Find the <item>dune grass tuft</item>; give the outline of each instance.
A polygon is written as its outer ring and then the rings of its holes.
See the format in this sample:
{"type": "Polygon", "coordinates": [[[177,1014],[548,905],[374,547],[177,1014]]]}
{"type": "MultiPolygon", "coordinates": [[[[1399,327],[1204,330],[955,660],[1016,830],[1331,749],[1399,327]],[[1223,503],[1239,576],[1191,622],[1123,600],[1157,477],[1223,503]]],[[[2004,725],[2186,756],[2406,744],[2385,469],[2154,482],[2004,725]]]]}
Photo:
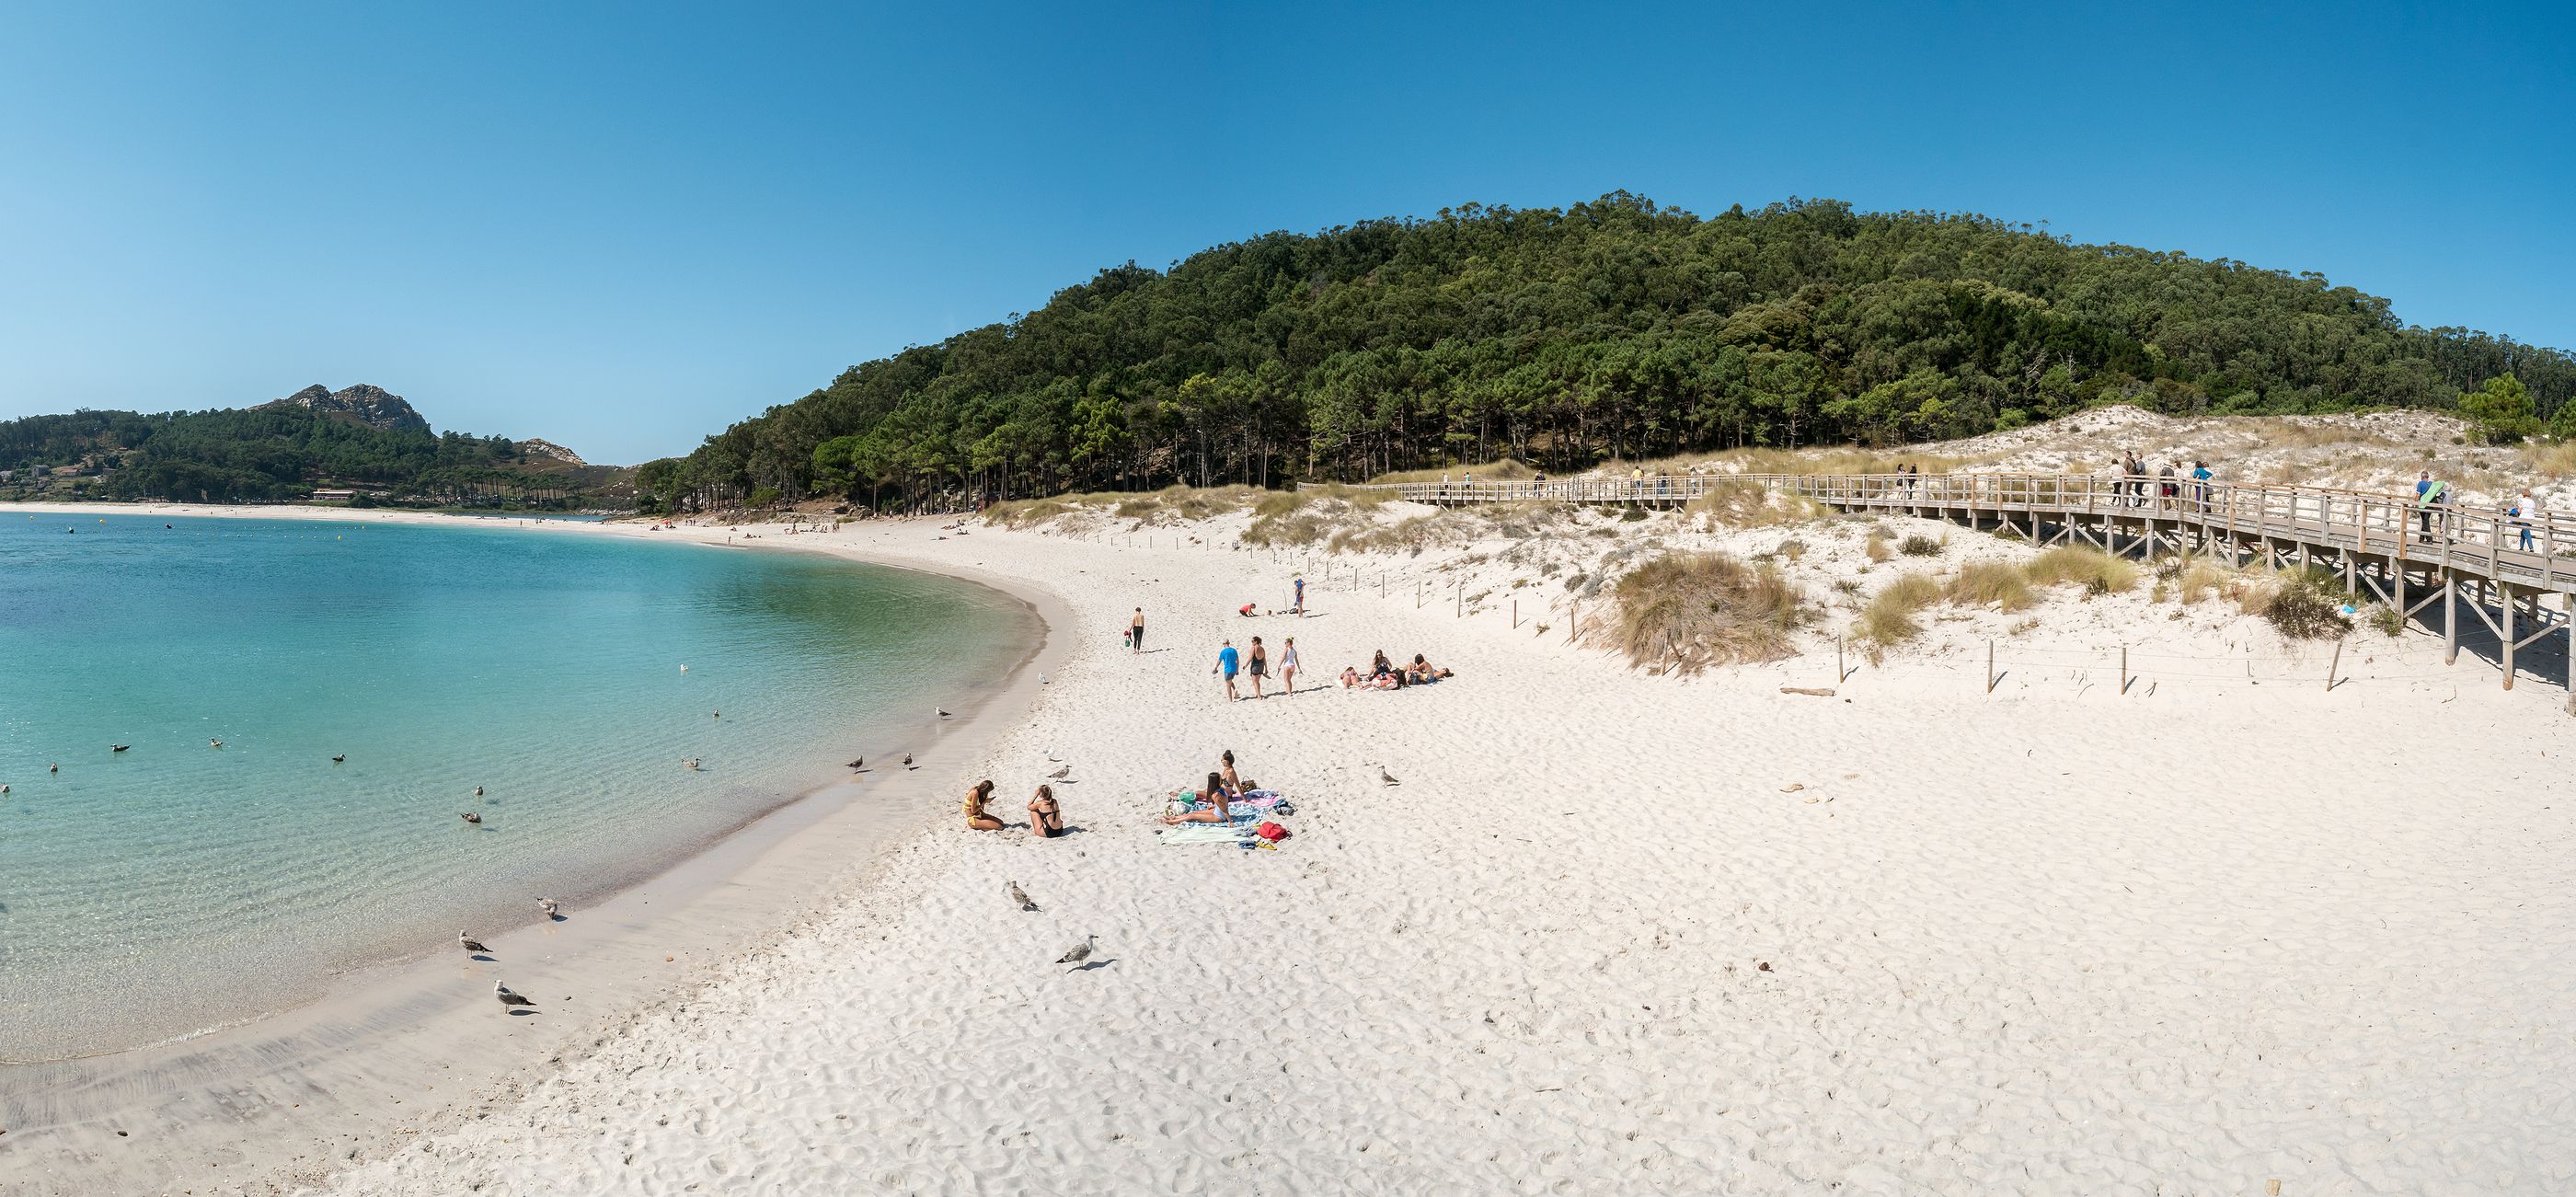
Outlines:
{"type": "Polygon", "coordinates": [[[2025,576],[2035,585],[2048,586],[2071,583],[2083,586],[2089,594],[2103,594],[2129,591],[2136,586],[2139,571],[2134,564],[2094,548],[2075,545],[2062,545],[2043,552],[2024,567],[2025,576]]]}
{"type": "Polygon", "coordinates": [[[1778,660],[1794,655],[1790,635],[1813,615],[1800,589],[1767,564],[1751,565],[1719,552],[1675,552],[1662,555],[1625,575],[1612,589],[1619,616],[1600,633],[1635,666],[1657,668],[1675,664],[1687,675],[1715,665],[1778,660]]]}
{"type": "Polygon", "coordinates": [[[2263,618],[2285,637],[2293,639],[2334,639],[2352,632],[2353,620],[2340,611],[2346,600],[2339,581],[2329,570],[2313,568],[2282,571],[2258,585],[2249,587],[2239,601],[2240,609],[2263,618]]]}
{"type": "Polygon", "coordinates": [[[1996,608],[2006,612],[2020,611],[2037,604],[2037,595],[2022,570],[2010,564],[1999,562],[1969,562],[1943,588],[1943,597],[1951,603],[1968,606],[1996,608]]]}
{"type": "Polygon", "coordinates": [[[1883,660],[1885,653],[1919,635],[1922,629],[1916,616],[1943,596],[1943,586],[1932,574],[1916,572],[1904,574],[1885,587],[1864,606],[1851,631],[1874,664],[1883,660]]]}

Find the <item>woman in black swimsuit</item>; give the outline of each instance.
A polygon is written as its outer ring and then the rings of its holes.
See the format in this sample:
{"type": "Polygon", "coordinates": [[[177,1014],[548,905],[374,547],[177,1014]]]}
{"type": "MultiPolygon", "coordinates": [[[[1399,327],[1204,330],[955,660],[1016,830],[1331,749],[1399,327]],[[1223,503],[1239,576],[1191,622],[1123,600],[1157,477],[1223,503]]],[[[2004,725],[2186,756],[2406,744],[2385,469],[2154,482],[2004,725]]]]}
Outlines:
{"type": "Polygon", "coordinates": [[[1253,636],[1251,640],[1248,669],[1255,691],[1255,698],[1263,697],[1263,681],[1267,671],[1267,653],[1260,636],[1253,636]]]}

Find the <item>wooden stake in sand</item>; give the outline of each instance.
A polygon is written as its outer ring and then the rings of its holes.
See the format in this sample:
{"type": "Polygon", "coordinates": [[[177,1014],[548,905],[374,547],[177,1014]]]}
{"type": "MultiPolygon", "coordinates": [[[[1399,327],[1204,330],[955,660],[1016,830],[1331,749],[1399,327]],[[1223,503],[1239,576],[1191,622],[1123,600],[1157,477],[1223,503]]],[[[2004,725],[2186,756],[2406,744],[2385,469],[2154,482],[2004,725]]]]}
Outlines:
{"type": "Polygon", "coordinates": [[[2339,638],[2334,648],[2327,681],[2327,688],[2330,693],[2336,683],[2336,677],[2339,670],[2340,653],[2344,642],[2339,638]]]}
{"type": "Polygon", "coordinates": [[[2124,643],[2120,649],[2120,664],[2119,693],[2125,694],[2130,684],[2130,678],[2128,666],[2128,650],[2124,643]]]}
{"type": "Polygon", "coordinates": [[[1986,674],[1985,691],[1990,695],[1995,685],[1994,656],[1994,643],[1990,637],[1986,665],[1986,674]]]}

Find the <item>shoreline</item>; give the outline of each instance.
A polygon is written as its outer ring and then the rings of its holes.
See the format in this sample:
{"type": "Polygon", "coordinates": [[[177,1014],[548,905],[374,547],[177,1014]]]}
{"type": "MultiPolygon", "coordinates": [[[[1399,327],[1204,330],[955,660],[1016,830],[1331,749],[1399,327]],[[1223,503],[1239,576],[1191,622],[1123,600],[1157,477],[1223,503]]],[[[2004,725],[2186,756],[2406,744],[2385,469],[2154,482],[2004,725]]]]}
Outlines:
{"type": "Polygon", "coordinates": [[[673,534],[606,522],[321,508],[230,508],[207,504],[29,504],[20,509],[49,514],[340,521],[561,531],[708,546],[815,552],[881,568],[936,574],[1002,593],[1028,611],[1035,636],[996,681],[970,687],[931,745],[856,740],[840,747],[887,759],[908,750],[926,758],[918,771],[880,772],[795,794],[683,851],[667,863],[568,906],[560,923],[533,918],[485,937],[512,987],[540,1000],[535,1016],[512,1017],[496,1035],[488,987],[458,997],[455,960],[436,950],[369,963],[338,973],[309,1001],[150,1044],[55,1060],[0,1065],[0,1187],[36,1195],[161,1191],[194,1183],[301,1185],[418,1128],[408,1124],[478,1090],[505,1097],[531,1073],[704,984],[705,971],[786,934],[857,885],[944,806],[991,744],[1025,714],[1064,651],[1062,602],[1044,589],[974,570],[931,570],[914,561],[876,561],[853,545],[725,543],[722,529],[685,525],[673,534]]]}

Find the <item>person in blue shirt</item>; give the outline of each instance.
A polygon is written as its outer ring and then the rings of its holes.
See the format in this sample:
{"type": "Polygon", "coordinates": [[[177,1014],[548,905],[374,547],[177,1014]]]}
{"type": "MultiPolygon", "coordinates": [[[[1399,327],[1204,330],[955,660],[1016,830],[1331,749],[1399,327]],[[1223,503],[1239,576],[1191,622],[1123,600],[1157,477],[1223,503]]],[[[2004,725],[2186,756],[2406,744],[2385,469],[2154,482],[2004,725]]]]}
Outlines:
{"type": "Polygon", "coordinates": [[[2204,512],[2208,511],[2209,483],[2214,476],[2204,460],[2194,460],[2194,467],[2189,476],[2194,480],[2194,503],[2198,510],[2204,512]]]}
{"type": "Polygon", "coordinates": [[[1301,575],[1293,579],[1293,604],[1292,609],[1295,614],[1302,617],[1303,611],[1303,594],[1305,587],[1305,582],[1301,575]]]}
{"type": "Polygon", "coordinates": [[[1222,673],[1227,697],[1230,702],[1237,698],[1236,681],[1239,664],[1239,654],[1229,639],[1224,642],[1218,655],[1216,668],[1212,669],[1212,673],[1222,673]]]}

